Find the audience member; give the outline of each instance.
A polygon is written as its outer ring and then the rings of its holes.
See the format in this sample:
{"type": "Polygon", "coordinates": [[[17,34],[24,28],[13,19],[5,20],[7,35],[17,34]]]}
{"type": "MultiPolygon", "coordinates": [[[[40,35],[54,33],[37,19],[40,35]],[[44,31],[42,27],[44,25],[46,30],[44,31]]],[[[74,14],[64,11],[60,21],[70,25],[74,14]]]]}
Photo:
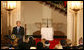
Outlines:
{"type": "Polygon", "coordinates": [[[83,39],[82,36],[79,40],[79,45],[83,45],[83,39]]]}
{"type": "Polygon", "coordinates": [[[54,49],[63,49],[61,43],[60,45],[60,41],[59,44],[56,45],[54,49]]]}
{"type": "Polygon", "coordinates": [[[66,40],[61,40],[60,42],[61,44],[63,49],[66,49],[67,44],[66,40]]]}
{"type": "Polygon", "coordinates": [[[37,45],[37,49],[45,49],[43,47],[43,43],[42,42],[38,42],[37,45]]]}
{"type": "Polygon", "coordinates": [[[19,43],[19,45],[18,45],[20,49],[30,49],[30,47],[35,46],[36,43],[32,36],[29,36],[31,37],[27,38],[25,42],[19,43]]]}
{"type": "Polygon", "coordinates": [[[43,47],[45,47],[45,43],[46,39],[42,39],[41,42],[43,43],[43,47]]]}
{"type": "Polygon", "coordinates": [[[79,40],[79,49],[83,49],[83,39],[82,36],[79,40]]]}
{"type": "Polygon", "coordinates": [[[49,49],[50,44],[48,40],[46,40],[45,43],[45,45],[44,49],[49,49]]]}
{"type": "Polygon", "coordinates": [[[72,43],[70,39],[68,39],[66,40],[67,44],[66,48],[69,49],[73,48],[72,47],[72,43]]]}
{"type": "Polygon", "coordinates": [[[36,46],[36,43],[32,36],[30,36],[29,39],[28,44],[31,46],[36,46]]]}

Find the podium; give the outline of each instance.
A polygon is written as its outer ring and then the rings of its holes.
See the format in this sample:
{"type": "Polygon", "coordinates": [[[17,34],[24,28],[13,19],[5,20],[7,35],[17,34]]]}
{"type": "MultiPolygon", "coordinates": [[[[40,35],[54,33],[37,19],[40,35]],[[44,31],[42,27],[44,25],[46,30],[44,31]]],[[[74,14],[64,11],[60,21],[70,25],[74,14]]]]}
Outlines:
{"type": "Polygon", "coordinates": [[[47,27],[43,27],[42,29],[41,27],[41,39],[44,39],[52,41],[53,40],[54,32],[52,27],[48,27],[47,29],[47,27]]]}

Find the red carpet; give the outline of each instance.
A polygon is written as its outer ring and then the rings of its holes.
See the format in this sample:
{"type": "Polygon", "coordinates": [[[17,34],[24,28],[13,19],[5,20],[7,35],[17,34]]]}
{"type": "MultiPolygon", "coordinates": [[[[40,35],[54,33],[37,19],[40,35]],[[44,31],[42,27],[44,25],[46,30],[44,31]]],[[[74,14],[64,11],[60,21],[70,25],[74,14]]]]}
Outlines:
{"type": "MultiPolygon", "coordinates": [[[[50,42],[50,44],[49,48],[52,49],[56,46],[54,45],[57,45],[58,44],[60,40],[63,40],[60,38],[56,38],[52,41],[48,41],[50,42]]],[[[35,42],[36,40],[36,44],[40,41],[42,40],[40,38],[36,38],[35,42]]]]}

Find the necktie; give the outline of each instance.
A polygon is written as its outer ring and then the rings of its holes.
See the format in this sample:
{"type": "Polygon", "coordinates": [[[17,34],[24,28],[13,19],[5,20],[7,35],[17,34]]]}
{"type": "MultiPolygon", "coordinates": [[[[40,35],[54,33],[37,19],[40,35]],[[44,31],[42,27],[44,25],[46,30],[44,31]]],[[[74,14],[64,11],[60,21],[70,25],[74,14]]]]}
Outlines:
{"type": "Polygon", "coordinates": [[[17,28],[17,33],[19,33],[19,28],[17,28]]]}

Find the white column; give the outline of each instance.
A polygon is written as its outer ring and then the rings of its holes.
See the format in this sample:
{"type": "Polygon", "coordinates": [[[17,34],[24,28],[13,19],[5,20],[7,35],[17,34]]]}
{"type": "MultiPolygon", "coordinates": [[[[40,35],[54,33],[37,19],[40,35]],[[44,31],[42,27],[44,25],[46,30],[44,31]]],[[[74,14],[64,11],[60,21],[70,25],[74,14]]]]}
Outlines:
{"type": "Polygon", "coordinates": [[[81,38],[82,37],[83,39],[83,10],[81,10],[78,12],[78,16],[76,17],[78,17],[77,21],[78,19],[77,24],[77,29],[78,27],[77,32],[77,45],[79,45],[79,38],[81,38]]]}
{"type": "MultiPolygon", "coordinates": [[[[74,30],[75,24],[74,26],[75,22],[74,24],[75,21],[74,20],[75,16],[73,10],[69,9],[70,3],[70,1],[68,1],[67,6],[67,39],[70,39],[72,42],[72,44],[76,42],[74,42],[75,39],[74,34],[75,36],[74,31],[74,30]]],[[[79,42],[79,38],[82,37],[83,37],[83,10],[79,10],[81,11],[78,11],[77,16],[77,46],[79,42]]]]}
{"type": "Polygon", "coordinates": [[[71,37],[74,37],[74,14],[73,13],[69,8],[70,1],[68,1],[67,6],[67,39],[71,39],[69,40],[73,41],[73,38],[71,37]]]}

